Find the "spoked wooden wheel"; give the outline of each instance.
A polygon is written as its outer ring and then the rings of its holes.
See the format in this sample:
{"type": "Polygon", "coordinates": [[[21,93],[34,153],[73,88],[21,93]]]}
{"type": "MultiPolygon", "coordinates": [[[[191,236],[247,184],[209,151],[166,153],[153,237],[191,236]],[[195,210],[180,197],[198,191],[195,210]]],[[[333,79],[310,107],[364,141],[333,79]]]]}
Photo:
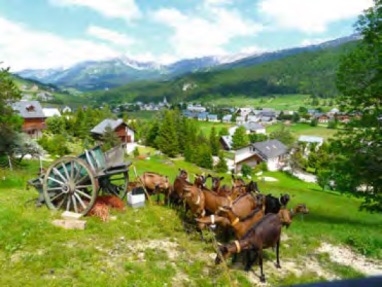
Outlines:
{"type": "Polygon", "coordinates": [[[129,178],[127,170],[126,172],[118,173],[116,174],[103,176],[98,179],[99,183],[100,191],[103,195],[113,195],[118,197],[123,200],[127,193],[127,189],[129,178]]]}
{"type": "Polygon", "coordinates": [[[43,183],[43,192],[46,204],[49,208],[54,210],[63,209],[86,215],[93,206],[97,196],[98,190],[98,182],[93,172],[87,163],[81,159],[73,157],[65,157],[54,162],[48,169],[45,175],[43,183]]]}

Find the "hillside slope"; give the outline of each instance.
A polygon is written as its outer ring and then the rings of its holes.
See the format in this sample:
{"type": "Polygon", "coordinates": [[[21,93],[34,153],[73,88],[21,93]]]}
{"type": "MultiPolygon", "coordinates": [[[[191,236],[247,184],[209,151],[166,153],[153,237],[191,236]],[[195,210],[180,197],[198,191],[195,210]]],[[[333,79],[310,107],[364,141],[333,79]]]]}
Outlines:
{"type": "Polygon", "coordinates": [[[134,83],[107,91],[90,92],[87,96],[99,102],[116,103],[126,101],[159,101],[165,97],[173,102],[189,100],[199,100],[205,97],[214,98],[242,96],[255,98],[260,96],[294,94],[308,94],[321,97],[333,97],[337,95],[335,84],[335,77],[339,61],[342,55],[356,47],[356,42],[352,42],[334,47],[324,47],[316,51],[309,51],[283,58],[248,67],[242,67],[225,70],[194,73],[166,81],[147,81],[134,83]]]}

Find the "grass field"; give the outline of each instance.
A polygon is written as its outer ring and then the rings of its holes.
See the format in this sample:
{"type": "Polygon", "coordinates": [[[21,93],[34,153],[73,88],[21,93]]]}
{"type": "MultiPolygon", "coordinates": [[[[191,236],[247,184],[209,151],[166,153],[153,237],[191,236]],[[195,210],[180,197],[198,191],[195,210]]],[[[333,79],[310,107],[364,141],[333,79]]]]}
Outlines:
{"type": "MultiPolygon", "coordinates": [[[[30,200],[36,197],[37,193],[33,190],[25,190],[25,180],[36,177],[38,163],[32,163],[15,172],[0,170],[0,263],[2,267],[0,273],[0,286],[231,286],[254,286],[254,273],[245,273],[241,267],[235,267],[228,263],[229,273],[223,266],[214,266],[215,251],[211,241],[202,242],[195,231],[186,232],[179,216],[175,211],[165,206],[149,205],[140,209],[128,209],[123,213],[114,213],[118,220],[105,223],[96,218],[87,218],[87,228],[83,231],[69,231],[54,227],[51,223],[52,219],[59,218],[59,213],[50,211],[46,207],[36,208],[30,200]]],[[[382,260],[382,232],[382,215],[365,213],[358,211],[360,200],[333,192],[322,192],[317,185],[302,182],[285,174],[277,172],[264,174],[278,179],[277,183],[259,181],[259,187],[262,192],[277,195],[288,192],[292,197],[290,207],[301,202],[306,203],[311,213],[303,218],[296,217],[291,227],[283,232],[290,238],[282,242],[281,253],[282,273],[277,272],[271,263],[275,256],[271,250],[267,251],[265,272],[271,286],[276,286],[324,280],[325,276],[319,273],[317,268],[340,278],[347,278],[363,276],[351,267],[345,267],[329,260],[328,256],[316,251],[321,242],[328,242],[336,245],[343,244],[350,246],[357,252],[369,257],[382,260]],[[299,271],[298,276],[288,267],[292,262],[299,271]]],[[[155,171],[169,176],[172,181],[175,177],[179,166],[193,173],[205,171],[189,163],[154,155],[148,160],[138,160],[132,159],[139,175],[144,171],[155,171]]],[[[229,184],[229,175],[225,175],[225,183],[229,184]]],[[[258,275],[258,266],[253,269],[258,275]]],[[[129,176],[134,177],[132,171],[129,176]]]]}
{"type": "MultiPolygon", "coordinates": [[[[242,97],[224,98],[214,99],[206,99],[203,103],[210,103],[216,105],[231,106],[238,107],[242,107],[267,108],[273,108],[277,110],[298,110],[299,107],[303,106],[307,108],[318,108],[311,105],[311,100],[309,99],[309,95],[300,95],[274,95],[273,97],[267,96],[269,97],[250,98],[242,97]]],[[[325,107],[326,101],[320,99],[320,106],[325,107]]]]}
{"type": "MultiPolygon", "coordinates": [[[[301,135],[316,136],[322,137],[325,139],[327,139],[334,136],[338,131],[338,130],[333,129],[329,129],[325,126],[320,125],[316,127],[312,127],[309,123],[299,123],[295,124],[291,124],[290,126],[286,126],[287,130],[288,129],[297,137],[301,135]]],[[[281,123],[277,123],[279,124],[272,125],[266,128],[267,133],[270,133],[281,128],[285,124],[281,123]]]]}

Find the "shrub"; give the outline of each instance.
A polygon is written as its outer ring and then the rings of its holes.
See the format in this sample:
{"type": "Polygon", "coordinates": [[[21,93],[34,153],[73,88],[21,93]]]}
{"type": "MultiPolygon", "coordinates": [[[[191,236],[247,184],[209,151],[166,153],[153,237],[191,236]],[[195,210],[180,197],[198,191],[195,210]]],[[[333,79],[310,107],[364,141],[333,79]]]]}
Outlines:
{"type": "Polygon", "coordinates": [[[134,147],[136,148],[133,150],[133,153],[134,157],[138,157],[140,155],[138,147],[134,147]]]}
{"type": "Polygon", "coordinates": [[[253,171],[253,169],[249,166],[247,164],[243,164],[241,170],[242,175],[245,177],[249,176],[247,175],[252,175],[253,171]]]}

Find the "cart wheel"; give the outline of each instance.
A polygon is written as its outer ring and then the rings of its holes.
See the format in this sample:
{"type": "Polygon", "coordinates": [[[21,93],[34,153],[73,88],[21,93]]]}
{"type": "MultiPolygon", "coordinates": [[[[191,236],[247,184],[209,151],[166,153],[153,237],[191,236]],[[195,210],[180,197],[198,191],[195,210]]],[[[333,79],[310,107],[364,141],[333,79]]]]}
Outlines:
{"type": "Polygon", "coordinates": [[[93,206],[97,196],[98,190],[98,182],[93,172],[86,162],[81,159],[74,157],[65,157],[56,161],[48,168],[43,181],[43,192],[46,204],[50,209],[57,210],[62,208],[67,210],[86,215],[93,206]]]}
{"type": "Polygon", "coordinates": [[[120,199],[124,199],[127,193],[127,188],[129,180],[129,176],[127,170],[126,172],[120,173],[115,174],[107,176],[103,176],[98,179],[99,183],[100,191],[103,195],[113,195],[119,197],[120,199]]]}

